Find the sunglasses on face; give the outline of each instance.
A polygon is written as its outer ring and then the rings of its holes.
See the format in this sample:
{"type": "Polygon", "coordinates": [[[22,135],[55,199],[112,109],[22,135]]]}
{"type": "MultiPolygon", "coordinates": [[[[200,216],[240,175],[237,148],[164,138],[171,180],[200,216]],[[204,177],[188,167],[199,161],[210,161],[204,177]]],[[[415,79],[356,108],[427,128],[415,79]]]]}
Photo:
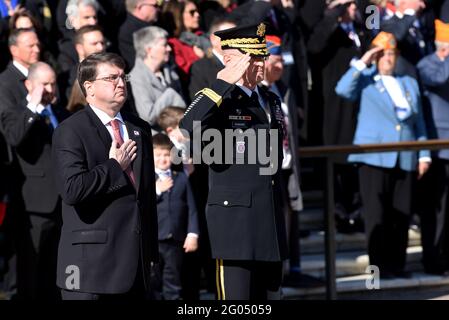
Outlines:
{"type": "Polygon", "coordinates": [[[193,17],[195,14],[196,13],[200,14],[198,13],[200,12],[196,9],[191,9],[193,10],[189,10],[188,13],[191,14],[189,15],[193,17]]]}

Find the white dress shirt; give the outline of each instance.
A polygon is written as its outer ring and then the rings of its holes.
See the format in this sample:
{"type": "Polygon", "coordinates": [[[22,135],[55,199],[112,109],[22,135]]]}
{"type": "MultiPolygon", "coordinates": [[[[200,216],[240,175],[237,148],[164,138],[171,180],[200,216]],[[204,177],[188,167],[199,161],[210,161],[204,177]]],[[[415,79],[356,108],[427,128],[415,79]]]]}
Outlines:
{"type": "Polygon", "coordinates": [[[119,121],[120,125],[120,132],[124,142],[130,139],[129,138],[129,137],[127,129],[123,119],[120,113],[120,112],[113,118],[112,118],[106,113],[102,110],[98,108],[91,105],[89,105],[94,112],[106,128],[108,131],[110,135],[112,140],[114,140],[113,128],[112,127],[110,123],[111,121],[115,119],[119,121]]]}
{"type": "Polygon", "coordinates": [[[28,68],[27,68],[18,62],[14,60],[13,63],[14,66],[26,77],[28,77],[28,68]]]}

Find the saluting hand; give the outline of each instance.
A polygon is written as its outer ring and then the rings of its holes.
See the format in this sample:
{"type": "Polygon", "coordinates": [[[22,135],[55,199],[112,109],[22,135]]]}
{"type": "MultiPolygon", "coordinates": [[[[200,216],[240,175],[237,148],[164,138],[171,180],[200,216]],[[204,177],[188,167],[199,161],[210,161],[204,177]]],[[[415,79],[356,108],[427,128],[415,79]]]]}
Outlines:
{"type": "Polygon", "coordinates": [[[30,96],[30,100],[29,102],[35,106],[36,106],[41,103],[43,95],[45,91],[44,86],[41,84],[37,84],[32,90],[29,94],[30,96]]]}
{"type": "Polygon", "coordinates": [[[229,83],[234,84],[241,79],[243,75],[249,66],[250,64],[250,53],[245,54],[245,55],[235,59],[235,60],[231,61],[227,64],[226,64],[225,68],[218,72],[217,79],[220,79],[229,83]]]}
{"type": "Polygon", "coordinates": [[[115,159],[120,165],[123,171],[125,171],[136,157],[137,156],[136,151],[137,149],[136,142],[132,140],[128,140],[124,142],[120,148],[117,148],[117,142],[113,139],[111,146],[109,154],[109,158],[115,159]]]}
{"type": "Polygon", "coordinates": [[[378,53],[382,51],[384,49],[381,47],[375,47],[365,52],[361,59],[368,67],[373,61],[375,61],[378,54],[378,53]]]}

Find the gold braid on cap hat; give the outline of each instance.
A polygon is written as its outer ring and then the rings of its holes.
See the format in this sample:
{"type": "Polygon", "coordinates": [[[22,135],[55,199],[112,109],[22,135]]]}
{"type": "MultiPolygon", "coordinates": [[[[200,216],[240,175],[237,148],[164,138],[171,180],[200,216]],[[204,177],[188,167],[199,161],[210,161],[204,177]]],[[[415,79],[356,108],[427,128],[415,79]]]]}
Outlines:
{"type": "Polygon", "coordinates": [[[229,45],[229,46],[241,44],[259,44],[260,42],[258,38],[237,38],[235,39],[229,39],[221,41],[221,44],[222,46],[229,45]]]}
{"type": "Polygon", "coordinates": [[[265,49],[256,49],[246,48],[242,48],[240,49],[248,53],[256,55],[267,55],[268,53],[269,52],[265,49]]]}

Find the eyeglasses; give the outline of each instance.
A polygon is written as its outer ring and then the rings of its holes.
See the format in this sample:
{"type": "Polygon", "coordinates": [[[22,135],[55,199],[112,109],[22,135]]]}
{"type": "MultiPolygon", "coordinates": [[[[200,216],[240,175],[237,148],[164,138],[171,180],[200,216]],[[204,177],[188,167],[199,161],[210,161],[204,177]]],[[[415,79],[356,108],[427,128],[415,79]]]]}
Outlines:
{"type": "Polygon", "coordinates": [[[200,12],[196,9],[191,9],[193,10],[189,10],[188,13],[193,17],[195,14],[196,13],[200,14],[198,13],[200,12]]]}
{"type": "Polygon", "coordinates": [[[116,75],[112,75],[105,77],[93,79],[92,82],[97,80],[101,80],[109,82],[111,82],[116,85],[118,84],[120,78],[121,79],[122,79],[124,83],[129,82],[130,80],[130,75],[128,74],[124,74],[120,75],[118,74],[114,74],[116,75]]]}

